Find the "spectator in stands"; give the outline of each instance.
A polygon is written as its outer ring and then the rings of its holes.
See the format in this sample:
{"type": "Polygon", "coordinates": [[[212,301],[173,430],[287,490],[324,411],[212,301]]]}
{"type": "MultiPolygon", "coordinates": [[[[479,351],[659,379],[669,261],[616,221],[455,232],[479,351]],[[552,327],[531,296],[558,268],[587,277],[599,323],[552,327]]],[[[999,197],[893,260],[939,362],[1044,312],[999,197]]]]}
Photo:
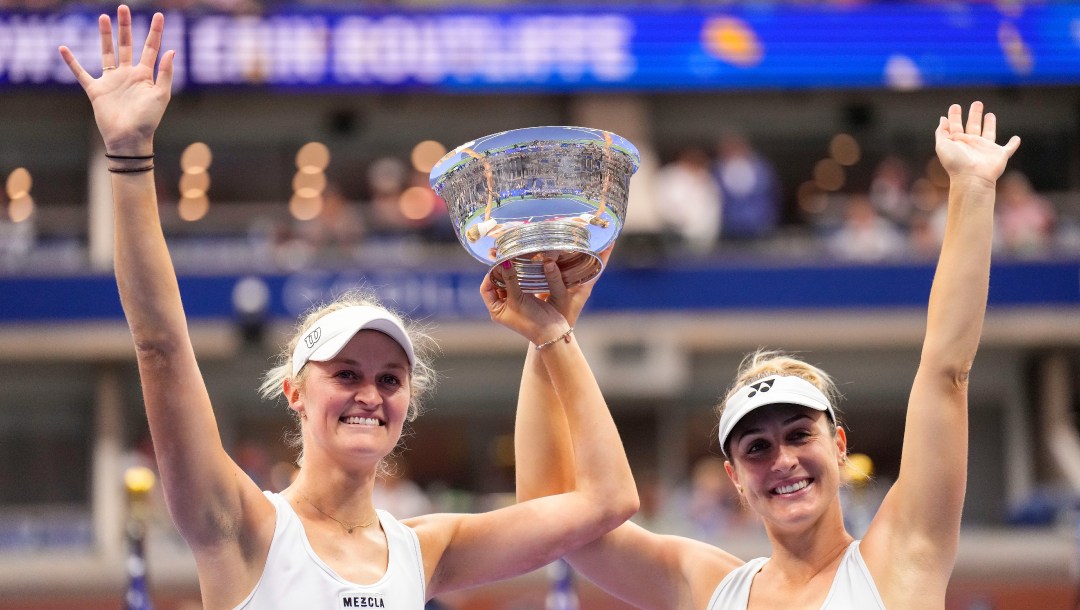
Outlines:
{"type": "Polygon", "coordinates": [[[401,197],[406,185],[409,170],[403,160],[390,156],[377,159],[367,169],[367,179],[370,195],[368,210],[369,225],[373,233],[379,235],[401,235],[409,232],[413,225],[402,212],[401,197]]]}
{"type": "Polygon", "coordinates": [[[640,264],[651,265],[666,254],[665,240],[662,213],[656,197],[656,179],[660,166],[658,158],[650,142],[638,143],[641,164],[630,183],[628,204],[624,226],[619,238],[621,256],[619,261],[624,264],[636,265],[640,264]]]}
{"type": "Polygon", "coordinates": [[[37,241],[37,235],[35,214],[31,214],[28,218],[17,221],[10,221],[9,208],[0,201],[0,266],[9,269],[16,269],[22,265],[32,253],[37,241]]]}
{"type": "Polygon", "coordinates": [[[373,492],[373,501],[375,506],[390,513],[402,519],[420,516],[433,511],[433,505],[422,488],[410,478],[410,472],[407,461],[399,457],[387,459],[387,465],[383,474],[376,480],[373,492]]]}
{"type": "Polygon", "coordinates": [[[662,167],[657,173],[655,181],[656,197],[656,209],[660,216],[665,230],[672,237],[675,252],[703,256],[711,253],[716,246],[720,231],[722,201],[719,189],[709,169],[709,159],[707,154],[699,148],[689,147],[679,151],[674,161],[662,167]]]}
{"type": "MultiPolygon", "coordinates": [[[[59,52],[90,99],[105,148],[116,214],[115,267],[120,297],[135,344],[147,416],[170,514],[195,556],[204,606],[212,608],[324,608],[360,605],[417,608],[438,594],[532,571],[624,522],[638,507],[635,485],[617,432],[595,380],[565,318],[552,305],[520,292],[513,269],[501,269],[506,288],[499,291],[488,274],[480,290],[492,319],[542,348],[535,353],[552,379],[573,427],[572,449],[579,458],[571,474],[577,484],[569,493],[479,514],[426,515],[401,522],[373,506],[373,487],[381,462],[397,447],[404,425],[417,414],[420,398],[433,381],[423,337],[385,307],[348,295],[306,316],[263,385],[264,394],[284,395],[299,423],[300,471],[284,493],[263,492],[225,452],[188,332],[180,291],[158,215],[153,168],[154,134],[170,99],[175,53],[165,52],[154,76],[165,22],[161,12],[154,15],[139,63],[133,63],[130,9],[119,6],[116,50],[109,16],[99,17],[102,77],[93,78],[64,46],[59,52]]],[[[547,270],[554,300],[559,301],[561,276],[553,263],[547,270]]]]}
{"type": "Polygon", "coordinates": [[[907,163],[901,157],[894,155],[888,155],[881,160],[875,168],[869,189],[868,196],[874,208],[882,216],[890,221],[899,228],[905,228],[910,224],[913,208],[911,197],[910,173],[907,163]]]}
{"type": "Polygon", "coordinates": [[[721,135],[718,144],[714,171],[724,204],[721,224],[723,240],[743,240],[769,237],[777,230],[780,220],[780,196],[778,179],[772,163],[754,149],[749,141],[741,134],[730,132],[721,135]]]}
{"type": "Polygon", "coordinates": [[[296,232],[315,250],[315,255],[323,259],[344,260],[351,259],[366,230],[363,220],[353,202],[349,201],[336,185],[330,184],[322,194],[322,208],[320,213],[312,219],[297,222],[296,232]]]}
{"type": "Polygon", "coordinates": [[[862,194],[854,194],[847,198],[844,223],[828,240],[828,246],[831,253],[843,260],[861,262],[875,262],[897,258],[904,253],[906,246],[904,237],[892,223],[880,216],[868,197],[862,194]]]}
{"type": "Polygon", "coordinates": [[[1056,215],[1054,208],[1048,200],[1035,192],[1026,176],[1017,170],[1011,170],[1003,175],[999,185],[999,200],[997,219],[1001,247],[1005,253],[1020,257],[1032,257],[1046,254],[1052,244],[1056,215]]]}
{"type": "Polygon", "coordinates": [[[937,259],[944,236],[948,205],[948,188],[936,185],[930,178],[924,177],[913,182],[910,193],[913,206],[913,212],[908,237],[910,253],[916,258],[927,259],[937,259]]]}
{"type": "Polygon", "coordinates": [[[755,515],[742,505],[738,492],[726,474],[723,461],[713,456],[708,456],[698,460],[691,469],[690,482],[685,498],[679,499],[678,516],[671,520],[682,527],[671,533],[678,533],[697,540],[717,544],[734,537],[760,533],[759,521],[755,515]]]}
{"type": "Polygon", "coordinates": [[[407,190],[402,195],[401,207],[406,210],[413,216],[411,220],[415,231],[426,243],[441,242],[458,244],[455,231],[451,229],[452,223],[446,202],[434,192],[430,186],[429,174],[417,171],[412,171],[407,190]]]}
{"type": "MultiPolygon", "coordinates": [[[[961,107],[954,104],[936,128],[936,151],[951,179],[948,226],[930,293],[926,332],[920,364],[910,393],[899,476],[860,541],[844,528],[840,489],[848,445],[837,409],[835,385],[825,372],[803,361],[776,352],[758,351],[745,360],[719,409],[719,439],[727,473],[746,505],[761,517],[772,546],[772,556],[746,562],[714,546],[684,538],[654,534],[630,522],[567,556],[568,562],[602,588],[637,607],[649,609],[770,609],[796,606],[831,609],[942,608],[957,551],[966,484],[968,431],[967,414],[968,377],[979,341],[986,307],[992,243],[995,184],[1020,142],[1015,136],[1004,146],[995,145],[996,118],[975,101],[964,124],[961,107]]],[[[532,354],[527,356],[516,417],[517,489],[521,501],[573,489],[572,465],[580,456],[569,448],[566,425],[543,369],[532,354]]],[[[589,291],[587,285],[555,303],[574,324],[589,291]]]]}

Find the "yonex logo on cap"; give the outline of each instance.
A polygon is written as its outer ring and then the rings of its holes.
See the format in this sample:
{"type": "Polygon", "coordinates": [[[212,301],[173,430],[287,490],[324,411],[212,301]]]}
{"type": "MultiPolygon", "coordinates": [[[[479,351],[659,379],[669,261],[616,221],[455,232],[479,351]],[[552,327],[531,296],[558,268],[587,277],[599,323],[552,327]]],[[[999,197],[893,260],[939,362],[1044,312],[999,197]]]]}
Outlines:
{"type": "Polygon", "coordinates": [[[314,346],[320,339],[322,334],[321,327],[317,327],[311,332],[305,336],[304,341],[307,347],[310,348],[314,346]]]}
{"type": "Polygon", "coordinates": [[[737,423],[751,412],[761,407],[777,404],[790,404],[803,406],[827,413],[829,418],[835,423],[836,417],[828,397],[818,388],[808,381],[798,376],[784,375],[773,375],[746,385],[733,393],[724,406],[719,425],[719,439],[722,451],[727,455],[726,444],[737,423]]]}
{"type": "Polygon", "coordinates": [[[767,380],[764,380],[750,386],[750,392],[748,393],[747,398],[751,398],[760,392],[762,393],[767,392],[771,389],[772,385],[775,381],[775,379],[771,379],[767,380]]]}

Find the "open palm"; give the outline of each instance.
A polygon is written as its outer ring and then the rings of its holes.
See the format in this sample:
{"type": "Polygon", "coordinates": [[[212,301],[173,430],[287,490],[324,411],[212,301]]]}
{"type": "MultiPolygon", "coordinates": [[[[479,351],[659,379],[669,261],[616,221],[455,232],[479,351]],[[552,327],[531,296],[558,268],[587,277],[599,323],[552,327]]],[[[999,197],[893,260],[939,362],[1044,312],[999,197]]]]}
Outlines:
{"type": "Polygon", "coordinates": [[[1014,136],[1003,146],[996,144],[996,116],[991,113],[983,114],[983,103],[976,101],[970,105],[966,127],[962,120],[962,109],[958,104],[951,105],[947,117],[941,117],[935,136],[937,154],[944,168],[952,178],[967,177],[977,178],[993,182],[1002,174],[1008,160],[1020,145],[1020,137],[1014,136]]]}
{"type": "Polygon", "coordinates": [[[160,122],[171,96],[174,52],[170,51],[162,56],[156,82],[154,76],[154,67],[158,58],[164,25],[164,16],[160,13],[155,14],[138,63],[133,63],[131,13],[127,6],[121,5],[117,11],[117,47],[114,52],[111,19],[106,15],[100,16],[102,76],[96,79],[83,68],[68,47],[61,45],[59,52],[90,99],[94,110],[95,120],[104,140],[107,152],[116,154],[143,152],[160,122]]]}

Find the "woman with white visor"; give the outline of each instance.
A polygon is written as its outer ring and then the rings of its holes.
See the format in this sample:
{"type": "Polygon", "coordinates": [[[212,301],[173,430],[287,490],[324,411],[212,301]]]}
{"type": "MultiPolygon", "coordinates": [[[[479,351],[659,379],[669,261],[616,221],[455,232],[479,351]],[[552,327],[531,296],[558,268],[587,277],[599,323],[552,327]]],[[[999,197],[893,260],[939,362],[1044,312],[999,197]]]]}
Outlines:
{"type": "MultiPolygon", "coordinates": [[[[980,338],[987,301],[996,182],[1020,142],[1014,135],[1005,146],[995,144],[996,118],[975,101],[964,123],[960,105],[952,105],[935,130],[937,156],[950,177],[947,226],[930,294],[925,335],[919,367],[910,391],[899,475],[860,541],[845,530],[840,501],[841,475],[848,439],[835,410],[836,393],[830,378],[816,367],[778,352],[758,352],[745,359],[733,385],[720,405],[719,439],[728,473],[746,506],[760,517],[772,547],[771,556],[746,562],[715,546],[686,538],[654,534],[629,522],[566,557],[573,566],[603,589],[638,607],[656,610],[795,610],[944,609],[946,589],[956,557],[966,484],[968,429],[968,378],[980,338]]],[[[542,366],[530,355],[519,398],[516,445],[519,500],[524,500],[572,489],[574,454],[563,413],[548,407],[552,394],[542,366]]],[[[573,325],[589,292],[588,286],[557,303],[573,325]]]]}
{"type": "MultiPolygon", "coordinates": [[[[371,608],[421,610],[427,600],[443,593],[525,573],[547,563],[621,524],[637,510],[637,494],[621,442],[599,389],[563,315],[547,303],[519,291],[511,269],[505,271],[508,289],[499,291],[487,276],[480,290],[491,318],[532,342],[571,425],[576,464],[572,491],[479,514],[435,514],[400,521],[373,506],[373,486],[384,459],[397,448],[405,423],[416,417],[420,397],[433,381],[422,339],[392,312],[368,299],[345,297],[303,318],[263,387],[267,395],[283,396],[299,422],[302,459],[296,479],[282,493],[264,493],[225,451],[189,334],[178,284],[161,227],[153,171],[153,137],[170,98],[175,53],[159,53],[165,17],[155,13],[139,61],[133,61],[131,12],[123,5],[118,9],[116,49],[110,17],[100,16],[101,77],[90,76],[66,46],[59,51],[88,96],[104,143],[116,214],[115,269],[121,300],[134,339],[147,416],[170,516],[194,554],[204,608],[296,609],[371,608]]],[[[566,289],[552,285],[555,296],[566,289]]]]}

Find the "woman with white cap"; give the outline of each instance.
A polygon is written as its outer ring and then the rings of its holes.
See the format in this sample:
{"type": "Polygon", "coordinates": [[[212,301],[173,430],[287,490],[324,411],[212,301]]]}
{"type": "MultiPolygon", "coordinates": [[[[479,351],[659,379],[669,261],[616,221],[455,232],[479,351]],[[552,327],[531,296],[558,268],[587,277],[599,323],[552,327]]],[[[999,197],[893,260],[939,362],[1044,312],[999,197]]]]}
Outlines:
{"type": "MultiPolygon", "coordinates": [[[[745,359],[733,386],[719,406],[719,438],[727,472],[747,507],[760,517],[772,546],[772,556],[746,562],[712,545],[682,537],[657,535],[629,522],[567,556],[572,565],[602,588],[637,607],[658,610],[784,609],[845,610],[944,608],[947,585],[956,557],[966,483],[968,377],[979,341],[987,301],[996,181],[1020,143],[1015,135],[1004,147],[995,144],[996,118],[975,101],[963,122],[961,106],[953,105],[935,131],[937,155],[951,179],[946,233],[930,295],[926,331],[920,363],[910,394],[899,475],[861,541],[845,531],[839,494],[848,438],[835,409],[837,395],[828,375],[815,367],[778,352],[758,352],[745,359]]],[[[516,443],[518,496],[525,500],[571,489],[574,453],[562,412],[547,405],[554,397],[542,366],[529,356],[519,398],[516,443]]],[[[589,292],[587,286],[556,302],[573,325],[589,292]]]]}
{"type": "Polygon", "coordinates": [[[146,410],[170,515],[195,555],[204,608],[388,608],[420,610],[427,600],[446,592],[517,575],[535,569],[622,523],[637,510],[637,496],[621,442],[597,385],[564,317],[551,306],[517,289],[512,270],[505,271],[508,290],[497,290],[488,278],[480,290],[493,319],[533,342],[571,423],[574,449],[578,456],[573,491],[481,514],[424,515],[400,522],[374,506],[371,493],[381,462],[397,447],[405,422],[415,416],[420,396],[432,381],[423,346],[397,315],[373,303],[348,298],[318,310],[302,321],[278,368],[269,373],[265,389],[283,394],[299,421],[304,459],[294,482],[280,494],[263,493],[226,453],[193,351],[177,283],[158,216],[153,173],[153,136],[170,98],[175,53],[163,53],[155,76],[165,18],[155,14],[139,61],[133,62],[131,11],[123,5],[117,11],[117,46],[114,52],[112,22],[106,14],[100,17],[102,76],[92,78],[65,46],[59,52],[91,100],[111,174],[116,221],[115,258],[118,287],[136,348],[146,410]]]}

